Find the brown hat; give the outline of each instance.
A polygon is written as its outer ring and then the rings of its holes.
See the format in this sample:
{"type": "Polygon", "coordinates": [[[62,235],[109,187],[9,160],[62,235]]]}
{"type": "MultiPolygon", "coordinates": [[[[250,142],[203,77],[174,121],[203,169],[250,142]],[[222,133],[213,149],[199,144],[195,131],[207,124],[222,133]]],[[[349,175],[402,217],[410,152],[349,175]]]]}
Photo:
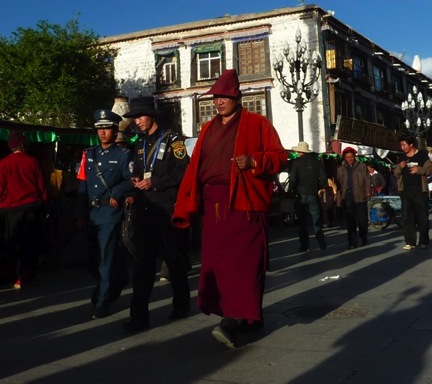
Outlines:
{"type": "Polygon", "coordinates": [[[209,91],[204,94],[205,95],[209,94],[228,97],[237,99],[241,97],[241,92],[238,87],[240,86],[237,74],[236,69],[226,69],[212,86],[209,91]]]}
{"type": "Polygon", "coordinates": [[[9,133],[8,144],[8,145],[11,150],[16,148],[18,147],[25,142],[25,137],[21,132],[17,131],[12,131],[9,133]]]}

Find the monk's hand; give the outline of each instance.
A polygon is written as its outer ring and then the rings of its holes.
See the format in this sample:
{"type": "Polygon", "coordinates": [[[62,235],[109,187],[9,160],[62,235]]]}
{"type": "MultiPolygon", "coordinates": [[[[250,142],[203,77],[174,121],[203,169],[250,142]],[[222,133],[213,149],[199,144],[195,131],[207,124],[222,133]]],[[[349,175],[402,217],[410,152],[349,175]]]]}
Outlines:
{"type": "Polygon", "coordinates": [[[246,170],[250,169],[255,168],[256,163],[254,158],[252,156],[246,155],[240,155],[238,156],[237,156],[233,159],[236,163],[238,168],[241,170],[246,170]]]}

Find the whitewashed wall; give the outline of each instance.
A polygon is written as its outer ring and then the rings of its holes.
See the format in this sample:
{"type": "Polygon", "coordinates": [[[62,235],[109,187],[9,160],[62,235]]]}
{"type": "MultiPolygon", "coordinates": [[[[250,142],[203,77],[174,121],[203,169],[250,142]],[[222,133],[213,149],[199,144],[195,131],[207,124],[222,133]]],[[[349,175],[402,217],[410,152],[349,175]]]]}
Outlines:
{"type": "Polygon", "coordinates": [[[112,46],[118,49],[118,55],[115,60],[114,64],[115,72],[115,78],[119,85],[121,91],[125,96],[132,97],[140,94],[145,95],[151,95],[155,90],[155,61],[150,39],[140,39],[120,43],[112,46]]]}

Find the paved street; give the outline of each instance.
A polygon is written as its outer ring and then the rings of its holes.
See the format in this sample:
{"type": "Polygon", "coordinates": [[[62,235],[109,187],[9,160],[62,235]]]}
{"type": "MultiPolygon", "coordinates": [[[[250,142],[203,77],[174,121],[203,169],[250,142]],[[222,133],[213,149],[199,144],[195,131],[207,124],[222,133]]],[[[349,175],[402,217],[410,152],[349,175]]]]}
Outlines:
{"type": "MultiPolygon", "coordinates": [[[[402,231],[392,224],[387,230],[370,232],[370,245],[348,251],[345,232],[342,228],[326,229],[328,248],[325,252],[319,250],[315,239],[311,239],[311,252],[299,254],[295,228],[271,228],[271,259],[264,302],[265,328],[255,334],[241,335],[238,349],[228,350],[211,338],[210,331],[219,321],[216,316],[205,316],[196,310],[186,319],[171,324],[167,319],[170,309],[170,284],[156,283],[153,295],[151,321],[152,328],[147,332],[130,335],[122,333],[121,324],[127,317],[131,290],[129,286],[112,308],[114,314],[105,319],[88,321],[91,310],[89,302],[93,281],[83,268],[49,265],[44,268],[41,284],[19,291],[3,286],[0,292],[0,383],[136,383],[213,384],[217,383],[266,384],[272,383],[331,384],[396,384],[432,383],[432,267],[429,250],[403,251],[402,231]]],[[[190,281],[195,301],[199,265],[195,262],[190,281]]]]}

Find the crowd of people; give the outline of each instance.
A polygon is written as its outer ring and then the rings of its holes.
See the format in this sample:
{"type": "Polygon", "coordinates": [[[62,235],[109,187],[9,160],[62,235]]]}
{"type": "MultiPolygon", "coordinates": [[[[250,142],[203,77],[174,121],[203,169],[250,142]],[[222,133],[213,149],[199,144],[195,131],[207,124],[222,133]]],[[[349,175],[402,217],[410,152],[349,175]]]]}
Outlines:
{"type": "MultiPolygon", "coordinates": [[[[201,261],[197,305],[204,314],[220,316],[220,323],[212,329],[212,336],[228,348],[234,348],[240,332],[261,329],[264,323],[262,306],[268,260],[268,212],[272,203],[275,179],[287,163],[287,154],[274,127],[265,117],[248,111],[242,107],[240,86],[236,70],[228,68],[205,94],[212,95],[217,114],[203,126],[191,156],[187,153],[183,137],[159,123],[156,101],[150,96],[140,96],[130,100],[130,110],[122,116],[105,109],[96,110],[94,116],[99,145],[84,150],[78,173],[79,184],[75,210],[76,228],[95,244],[89,259],[89,268],[97,282],[91,296],[91,319],[105,318],[111,314],[111,307],[130,280],[127,262],[127,253],[133,262],[130,317],[121,327],[127,333],[145,331],[151,327],[149,305],[157,271],[158,260],[163,260],[173,294],[171,311],[168,317],[173,321],[187,317],[191,309],[191,298],[188,280],[190,233],[192,223],[199,222],[201,238],[201,261]],[[131,118],[139,131],[139,138],[131,147],[118,127],[123,118],[131,118]],[[133,214],[134,237],[127,240],[133,245],[125,247],[122,230],[125,208],[133,214]]],[[[382,193],[387,182],[373,165],[358,161],[356,149],[348,147],[342,151],[342,161],[335,175],[327,175],[322,163],[305,141],[292,148],[300,156],[292,162],[288,189],[294,192],[299,241],[299,252],[307,252],[310,247],[309,223],[319,247],[324,252],[328,246],[323,227],[333,226],[336,206],[342,211],[346,221],[348,249],[368,245],[368,202],[371,197],[382,193]]],[[[11,153],[0,161],[0,212],[4,248],[18,259],[16,288],[31,284],[37,270],[42,223],[47,196],[38,162],[26,153],[25,138],[21,133],[11,131],[8,142],[11,153]]],[[[432,172],[432,163],[426,152],[418,149],[414,137],[401,137],[402,156],[394,171],[398,192],[402,200],[403,229],[406,251],[415,247],[427,248],[429,240],[427,176],[432,172]],[[416,227],[420,230],[418,243],[416,237],[416,227]]]]}

